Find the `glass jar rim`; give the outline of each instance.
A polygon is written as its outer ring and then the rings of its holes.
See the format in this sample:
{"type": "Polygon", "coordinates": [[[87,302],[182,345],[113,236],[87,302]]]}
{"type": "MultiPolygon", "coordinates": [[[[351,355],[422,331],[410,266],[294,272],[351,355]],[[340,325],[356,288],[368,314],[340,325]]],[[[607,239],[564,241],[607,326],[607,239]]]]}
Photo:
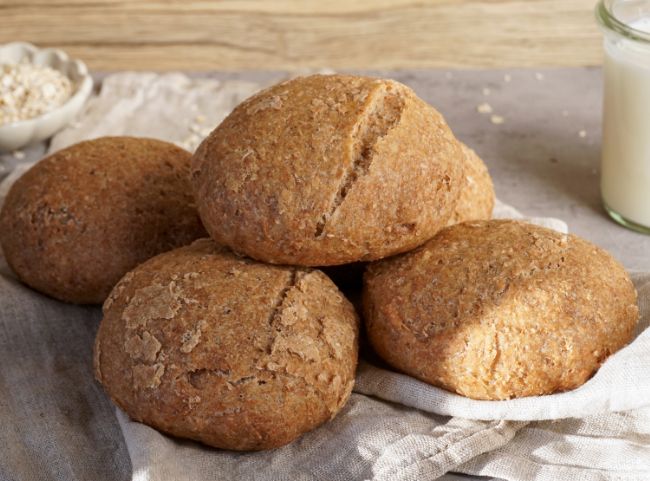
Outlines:
{"type": "Polygon", "coordinates": [[[612,11],[611,7],[614,1],[610,0],[599,0],[595,10],[596,17],[600,25],[605,29],[616,33],[626,38],[637,41],[650,44],[650,33],[634,28],[617,18],[612,11]]]}

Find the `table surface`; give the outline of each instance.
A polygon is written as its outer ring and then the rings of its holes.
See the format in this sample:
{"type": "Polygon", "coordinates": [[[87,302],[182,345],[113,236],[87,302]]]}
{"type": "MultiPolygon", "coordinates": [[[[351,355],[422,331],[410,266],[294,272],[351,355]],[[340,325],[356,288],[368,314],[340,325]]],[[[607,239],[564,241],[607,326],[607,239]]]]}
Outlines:
{"type": "Polygon", "coordinates": [[[595,0],[292,0],[223,0],[218,2],[206,0],[47,0],[0,0],[0,43],[23,39],[44,46],[56,46],[86,61],[92,69],[115,70],[158,70],[179,69],[199,71],[218,70],[319,68],[390,68],[541,66],[573,66],[598,65],[601,61],[601,38],[593,14],[595,0]]]}

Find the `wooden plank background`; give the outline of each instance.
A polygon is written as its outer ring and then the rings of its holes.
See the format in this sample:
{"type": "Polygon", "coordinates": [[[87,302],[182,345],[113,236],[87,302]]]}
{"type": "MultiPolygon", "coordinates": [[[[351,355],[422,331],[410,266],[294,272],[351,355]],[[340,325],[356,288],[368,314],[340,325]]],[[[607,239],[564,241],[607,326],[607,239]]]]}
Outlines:
{"type": "Polygon", "coordinates": [[[0,43],[16,40],[30,41],[42,46],[60,47],[86,61],[91,68],[103,70],[134,69],[166,70],[171,69],[198,70],[287,69],[329,67],[339,69],[375,68],[380,69],[447,67],[571,66],[593,65],[601,63],[601,39],[593,15],[595,0],[434,0],[425,1],[387,0],[225,0],[221,1],[141,0],[124,1],[104,0],[0,0],[0,43]]]}

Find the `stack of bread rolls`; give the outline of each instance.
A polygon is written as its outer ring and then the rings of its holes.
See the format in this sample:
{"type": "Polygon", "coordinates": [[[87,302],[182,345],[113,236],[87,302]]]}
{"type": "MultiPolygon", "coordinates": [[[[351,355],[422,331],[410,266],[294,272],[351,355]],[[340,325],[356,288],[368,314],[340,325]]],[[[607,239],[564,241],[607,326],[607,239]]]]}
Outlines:
{"type": "Polygon", "coordinates": [[[242,102],[202,143],[193,156],[166,142],[123,137],[102,138],[76,144],[39,162],[12,187],[0,216],[0,242],[9,264],[23,282],[54,298],[77,303],[105,303],[94,351],[95,374],[113,401],[134,419],[171,434],[226,449],[257,450],[282,446],[337,415],[351,394],[358,356],[359,315],[322,267],[349,287],[355,274],[365,269],[361,307],[367,336],[376,353],[394,368],[431,384],[476,399],[501,399],[548,394],[575,388],[585,382],[609,355],[629,342],[638,317],[635,290],[626,272],[609,254],[582,239],[518,221],[490,220],[495,195],[487,169],[477,154],[456,139],[440,113],[399,82],[346,75],[315,75],[282,82],[242,102]]]}

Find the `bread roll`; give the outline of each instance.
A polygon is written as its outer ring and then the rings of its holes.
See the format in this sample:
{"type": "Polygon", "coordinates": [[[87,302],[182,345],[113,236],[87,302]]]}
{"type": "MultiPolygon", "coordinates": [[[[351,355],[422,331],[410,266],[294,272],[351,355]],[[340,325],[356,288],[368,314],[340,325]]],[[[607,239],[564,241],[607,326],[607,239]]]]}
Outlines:
{"type": "Polygon", "coordinates": [[[463,183],[463,152],[439,112],[417,97],[411,89],[394,81],[342,75],[315,75],[294,79],[274,86],[244,101],[200,145],[193,158],[193,180],[199,211],[207,230],[215,240],[249,256],[269,263],[320,266],[371,260],[410,250],[431,238],[450,219],[463,183]]]}
{"type": "Polygon", "coordinates": [[[162,254],[142,264],[120,281],[104,304],[104,314],[95,343],[95,374],[112,399],[132,418],[173,435],[192,439],[220,448],[239,450],[262,450],[284,445],[336,415],[348,399],[353,385],[358,352],[358,318],[351,305],[328,278],[318,270],[271,266],[236,256],[207,238],[190,245],[162,254]]]}
{"type": "Polygon", "coordinates": [[[143,261],[159,253],[191,242],[205,233],[195,208],[189,181],[190,153],[171,144],[157,140],[127,137],[106,137],[79,143],[55,153],[39,162],[17,180],[10,190],[0,215],[0,242],[7,262],[21,280],[35,289],[60,300],[86,304],[103,302],[113,286],[125,273],[143,261]]]}
{"type": "Polygon", "coordinates": [[[575,235],[564,235],[551,230],[517,221],[495,220],[461,223],[442,230],[432,240],[413,252],[372,264],[366,272],[363,300],[367,334],[376,352],[392,366],[423,381],[474,399],[494,400],[546,394],[573,389],[587,381],[606,358],[629,342],[638,319],[635,290],[626,272],[609,254],[575,235]]]}
{"type": "Polygon", "coordinates": [[[447,224],[451,225],[462,222],[472,220],[487,220],[491,219],[495,201],[495,195],[492,180],[485,164],[475,151],[461,143],[464,157],[464,184],[454,211],[447,224]]]}

